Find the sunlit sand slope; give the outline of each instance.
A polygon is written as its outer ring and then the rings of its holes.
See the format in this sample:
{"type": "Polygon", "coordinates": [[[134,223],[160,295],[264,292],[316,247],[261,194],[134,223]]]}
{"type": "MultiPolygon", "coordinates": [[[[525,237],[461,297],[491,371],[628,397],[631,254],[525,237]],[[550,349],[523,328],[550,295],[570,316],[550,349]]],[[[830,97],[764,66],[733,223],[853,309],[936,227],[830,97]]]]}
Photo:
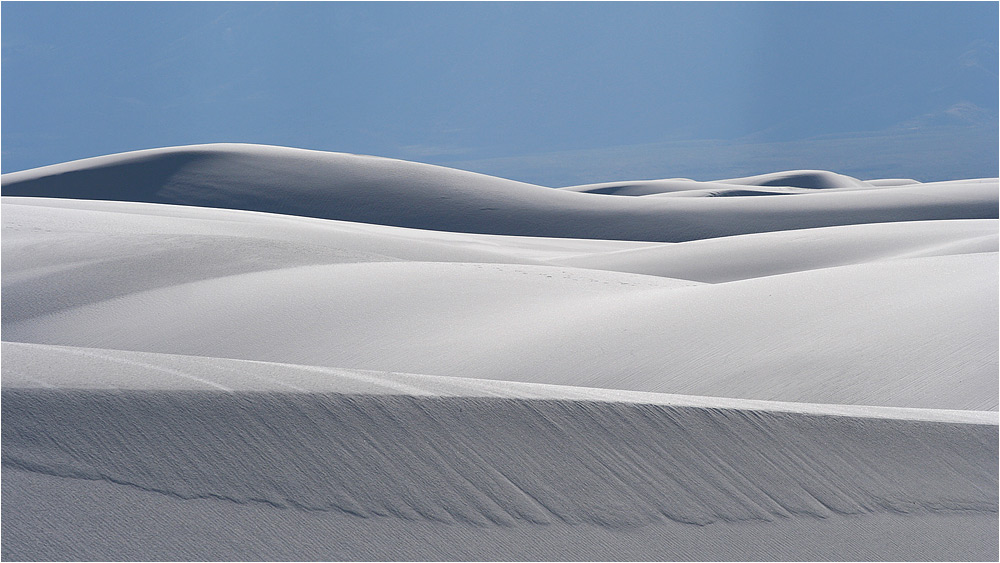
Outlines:
{"type": "Polygon", "coordinates": [[[816,269],[904,258],[998,251],[998,224],[996,220],[953,220],[854,225],[743,235],[611,251],[549,260],[556,264],[645,274],[717,283],[816,269]]]}
{"type": "Polygon", "coordinates": [[[2,556],[3,560],[997,560],[999,343],[997,179],[923,183],[907,179],[862,180],[827,171],[800,170],[705,182],[677,179],[622,182],[555,189],[422,164],[373,157],[249,145],[199,145],[114,155],[2,175],[2,556]]]}
{"type": "Polygon", "coordinates": [[[5,340],[249,359],[276,362],[754,399],[958,409],[997,409],[997,256],[975,244],[989,243],[992,221],[952,221],[802,231],[797,245],[782,233],[669,245],[437,233],[242,212],[118,203],[15,200],[4,204],[3,330],[5,340]],[[679,258],[654,262],[683,276],[714,280],[704,272],[741,270],[750,276],[785,270],[806,270],[718,284],[548,264],[659,253],[679,258]],[[683,250],[701,245],[711,260],[683,250]],[[830,260],[851,264],[827,269],[830,260]]]}
{"type": "Polygon", "coordinates": [[[24,318],[4,319],[5,340],[121,349],[456,376],[774,400],[961,409],[997,409],[996,254],[977,254],[916,259],[797,273],[724,284],[689,286],[667,279],[546,267],[434,263],[384,262],[301,267],[215,278],[126,294],[24,318]]]}

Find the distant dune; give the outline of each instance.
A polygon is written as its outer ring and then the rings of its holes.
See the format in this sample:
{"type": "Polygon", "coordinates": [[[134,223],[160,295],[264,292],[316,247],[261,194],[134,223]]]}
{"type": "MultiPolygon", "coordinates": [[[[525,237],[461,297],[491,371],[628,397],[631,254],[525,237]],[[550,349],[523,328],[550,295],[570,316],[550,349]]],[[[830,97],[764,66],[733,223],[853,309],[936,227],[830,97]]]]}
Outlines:
{"type": "Polygon", "coordinates": [[[998,265],[997,179],[925,183],[907,179],[862,180],[827,171],[799,170],[707,182],[678,179],[619,182],[555,189],[417,163],[364,156],[249,145],[198,145],[107,156],[2,175],[3,554],[3,559],[640,560],[794,559],[996,560],[998,555],[998,265]]]}
{"type": "MultiPolygon", "coordinates": [[[[565,189],[555,190],[469,172],[385,158],[252,145],[224,144],[158,149],[95,158],[3,175],[3,195],[132,201],[239,209],[445,231],[532,236],[657,241],[672,242],[751,233],[849,224],[919,220],[997,218],[998,192],[996,181],[983,184],[956,183],[942,197],[942,188],[917,185],[878,189],[826,192],[814,189],[798,198],[763,197],[730,201],[705,201],[701,198],[639,201],[633,198],[594,198],[565,189]]],[[[787,186],[808,188],[865,187],[860,180],[822,171],[795,171],[728,181],[727,186],[787,186]]]]}

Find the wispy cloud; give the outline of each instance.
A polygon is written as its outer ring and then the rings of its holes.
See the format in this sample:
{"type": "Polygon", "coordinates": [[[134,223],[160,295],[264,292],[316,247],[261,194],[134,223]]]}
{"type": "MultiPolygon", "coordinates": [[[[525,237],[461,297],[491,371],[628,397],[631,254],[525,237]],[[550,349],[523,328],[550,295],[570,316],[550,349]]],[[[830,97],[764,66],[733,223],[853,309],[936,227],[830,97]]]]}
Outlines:
{"type": "Polygon", "coordinates": [[[959,65],[965,68],[974,68],[983,72],[994,78],[998,77],[997,67],[998,61],[998,49],[996,44],[992,44],[984,41],[978,41],[970,49],[962,54],[959,58],[959,65]]]}

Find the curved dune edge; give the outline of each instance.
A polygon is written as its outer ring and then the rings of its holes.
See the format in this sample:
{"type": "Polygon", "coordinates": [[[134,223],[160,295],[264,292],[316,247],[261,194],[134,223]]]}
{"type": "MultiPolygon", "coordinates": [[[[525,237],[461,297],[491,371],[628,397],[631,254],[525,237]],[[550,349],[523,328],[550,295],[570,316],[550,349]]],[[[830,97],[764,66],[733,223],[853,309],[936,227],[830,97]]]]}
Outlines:
{"type": "Polygon", "coordinates": [[[104,481],[182,499],[211,499],[283,509],[471,525],[480,527],[584,523],[609,528],[635,527],[666,521],[703,526],[719,522],[892,513],[952,512],[993,514],[997,512],[997,425],[957,424],[624,403],[467,397],[260,392],[4,389],[3,394],[3,462],[6,467],[65,478],[104,481]]]}
{"type": "Polygon", "coordinates": [[[996,410],[996,254],[972,254],[880,262],[720,284],[683,286],[662,278],[642,276],[640,287],[609,282],[608,272],[486,265],[407,262],[312,266],[210,279],[116,297],[3,325],[5,339],[15,341],[452,376],[769,400],[977,410],[996,410]]]}
{"type": "Polygon", "coordinates": [[[983,411],[808,403],[700,396],[482,379],[289,364],[220,358],[10,342],[1,342],[5,390],[24,389],[183,391],[219,391],[235,393],[326,393],[349,395],[403,395],[423,397],[450,397],[601,402],[756,411],[822,416],[853,417],[967,424],[1000,425],[1000,412],[983,411]]]}
{"type": "Polygon", "coordinates": [[[905,258],[993,252],[998,252],[998,223],[994,220],[950,220],[864,224],[750,234],[668,244],[662,244],[550,259],[550,263],[577,267],[662,276],[711,283],[717,283],[848,265],[905,258]]]}
{"type": "Polygon", "coordinates": [[[997,560],[998,540],[997,178],[925,183],[904,179],[863,181],[831,172],[802,170],[707,182],[656,180],[553,189],[462,171],[384,158],[252,145],[217,144],[124,153],[3,175],[2,559],[578,560],[997,560]]]}
{"type": "Polygon", "coordinates": [[[764,400],[977,410],[997,409],[996,220],[954,220],[844,226],[667,244],[446,233],[240,211],[136,203],[3,198],[3,328],[5,340],[311,365],[764,400]],[[666,274],[712,282],[745,275],[753,279],[711,284],[667,278],[666,274]]]}
{"type": "MultiPolygon", "coordinates": [[[[723,179],[707,182],[701,182],[688,179],[671,179],[601,183],[563,187],[558,189],[567,191],[609,195],[639,196],[660,194],[689,195],[684,192],[732,192],[736,186],[746,186],[752,188],[740,191],[739,195],[750,195],[776,193],[807,193],[812,190],[870,189],[874,187],[892,186],[920,183],[915,181],[896,180],[865,182],[852,177],[823,170],[792,170],[739,178],[723,179]],[[776,192],[766,188],[779,188],[776,192]]],[[[722,195],[717,193],[709,195],[722,195]]]]}
{"type": "Polygon", "coordinates": [[[560,559],[709,560],[859,559],[864,560],[991,560],[997,557],[997,426],[766,411],[581,400],[282,392],[7,388],[3,394],[3,552],[5,560],[178,560],[556,560],[560,559]]]}
{"type": "Polygon", "coordinates": [[[73,478],[106,480],[185,498],[215,498],[268,504],[277,508],[341,511],[362,517],[381,516],[488,524],[584,522],[614,527],[649,523],[662,518],[701,525],[716,521],[888,511],[957,510],[996,512],[996,430],[995,425],[957,425],[635,404],[491,398],[196,391],[4,390],[4,463],[17,468],[73,478]]]}
{"type": "Polygon", "coordinates": [[[549,188],[453,169],[392,159],[280,147],[238,144],[210,144],[147,150],[100,157],[2,175],[3,195],[118,200],[238,209],[444,231],[512,235],[674,242],[760,232],[877,222],[997,218],[998,195],[995,180],[949,183],[946,192],[931,183],[885,187],[868,186],[856,179],[825,171],[796,171],[731,181],[828,186],[833,190],[815,189],[808,193],[769,197],[651,198],[613,197],[549,188]]]}
{"type": "Polygon", "coordinates": [[[9,258],[4,273],[17,284],[26,274],[36,279],[40,274],[73,274],[61,283],[69,287],[77,279],[90,277],[87,268],[97,267],[104,277],[120,272],[139,273],[155,270],[160,279],[169,280],[182,272],[200,269],[214,275],[307,264],[408,260],[569,266],[668,277],[712,283],[899,258],[998,251],[997,219],[915,221],[849,225],[740,235],[676,243],[533,237],[445,232],[244,211],[146,203],[3,196],[4,252],[9,258]]]}

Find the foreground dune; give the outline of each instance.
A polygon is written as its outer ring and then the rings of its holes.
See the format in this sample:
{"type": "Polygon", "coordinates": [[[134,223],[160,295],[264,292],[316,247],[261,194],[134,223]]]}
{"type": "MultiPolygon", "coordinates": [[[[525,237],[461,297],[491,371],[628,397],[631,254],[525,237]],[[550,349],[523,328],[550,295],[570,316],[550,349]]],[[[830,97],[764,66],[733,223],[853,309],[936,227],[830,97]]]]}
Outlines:
{"type": "Polygon", "coordinates": [[[792,171],[711,182],[656,180],[553,189],[432,166],[371,157],[248,145],[208,145],[126,153],[2,176],[3,559],[632,559],[996,559],[998,555],[998,228],[996,179],[923,184],[909,179],[863,180],[824,171],[792,171]]]}
{"type": "MultiPolygon", "coordinates": [[[[401,523],[421,523],[423,535],[439,540],[443,529],[468,538],[465,547],[442,547],[436,555],[474,554],[488,558],[520,557],[527,552],[496,544],[497,537],[530,539],[540,532],[592,530],[615,538],[614,531],[667,527],[682,547],[705,536],[701,528],[725,525],[734,537],[760,533],[759,523],[826,522],[826,533],[844,533],[856,517],[908,517],[923,524],[980,514],[981,521],[959,520],[967,537],[989,536],[987,525],[996,524],[997,414],[911,409],[839,407],[623,393],[528,384],[497,385],[493,382],[72,348],[5,344],[4,435],[5,484],[22,503],[12,505],[5,489],[4,529],[16,547],[4,551],[15,558],[32,533],[66,534],[66,528],[50,529],[51,508],[40,498],[26,498],[15,489],[52,484],[91,493],[113,483],[116,494],[88,499],[76,508],[83,513],[105,511],[115,496],[159,495],[155,511],[175,510],[178,503],[204,500],[214,518],[243,512],[229,541],[247,541],[246,546],[187,543],[174,555],[270,558],[290,551],[283,545],[253,545],[250,526],[286,526],[300,518],[325,523],[363,519],[369,532],[397,530],[401,523]],[[99,377],[80,388],[83,373],[99,377]]],[[[53,552],[82,558],[105,554],[126,548],[116,537],[130,525],[112,521],[102,535],[53,552]]],[[[850,537],[828,537],[825,541],[838,552],[922,556],[918,551],[854,543],[850,537]]],[[[765,553],[741,544],[718,541],[702,546],[701,558],[746,558],[765,553]]],[[[337,559],[350,542],[329,531],[309,554],[337,559]]],[[[367,545],[365,555],[386,558],[415,553],[384,539],[367,545]]],[[[606,552],[601,540],[590,539],[563,553],[578,558],[606,552]]],[[[973,542],[945,552],[977,558],[989,552],[988,545],[973,542]]],[[[643,552],[647,557],[677,555],[677,544],[643,552]]],[[[82,524],[55,518],[78,531],[82,524]]]]}

